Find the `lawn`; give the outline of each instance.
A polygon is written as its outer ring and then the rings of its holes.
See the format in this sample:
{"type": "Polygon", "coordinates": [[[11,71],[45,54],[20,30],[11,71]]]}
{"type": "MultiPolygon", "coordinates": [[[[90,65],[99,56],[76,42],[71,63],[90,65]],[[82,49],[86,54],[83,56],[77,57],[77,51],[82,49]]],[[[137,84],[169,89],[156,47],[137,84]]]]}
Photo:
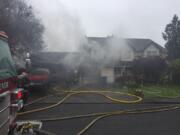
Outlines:
{"type": "Polygon", "coordinates": [[[168,86],[162,85],[147,85],[141,88],[142,89],[145,96],[146,97],[160,97],[175,98],[180,97],[180,86],[174,85],[166,85],[168,86]]]}
{"type": "MultiPolygon", "coordinates": [[[[87,91],[91,90],[98,91],[107,91],[105,90],[110,91],[108,90],[113,91],[127,92],[129,93],[136,94],[134,93],[136,90],[140,90],[143,91],[144,96],[147,97],[158,97],[171,98],[175,98],[179,97],[180,99],[180,84],[179,86],[177,85],[158,85],[152,84],[150,85],[145,85],[142,87],[135,87],[130,88],[127,86],[125,87],[119,86],[107,88],[80,88],[82,87],[78,88],[75,88],[75,90],[77,90],[78,92],[78,90],[82,91],[83,90],[87,91]]],[[[61,89],[62,91],[62,88],[56,87],[56,89],[61,89]]],[[[72,88],[68,89],[65,90],[72,90],[72,88]]]]}
{"type": "Polygon", "coordinates": [[[112,89],[116,91],[128,92],[134,94],[137,92],[135,91],[143,91],[144,96],[147,97],[156,97],[173,98],[177,98],[179,97],[180,99],[180,84],[179,86],[177,85],[158,85],[153,84],[149,85],[145,85],[142,87],[143,86],[127,87],[116,87],[112,89]]]}

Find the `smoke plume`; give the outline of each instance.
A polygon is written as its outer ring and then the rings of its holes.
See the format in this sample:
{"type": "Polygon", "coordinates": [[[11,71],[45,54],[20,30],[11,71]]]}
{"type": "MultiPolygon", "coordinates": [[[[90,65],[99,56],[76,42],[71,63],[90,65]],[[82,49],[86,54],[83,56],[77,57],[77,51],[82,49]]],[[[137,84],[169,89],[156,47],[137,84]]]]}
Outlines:
{"type": "Polygon", "coordinates": [[[62,3],[57,0],[50,1],[48,0],[31,0],[30,5],[31,3],[34,8],[36,13],[42,21],[43,25],[45,26],[44,41],[47,46],[46,50],[48,51],[57,52],[78,52],[79,54],[80,55],[75,55],[71,53],[65,57],[63,63],[68,66],[71,67],[81,65],[79,64],[92,63],[89,61],[93,61],[99,64],[104,65],[111,64],[121,59],[127,59],[122,57],[126,57],[126,53],[128,50],[126,44],[123,40],[121,40],[115,36],[103,37],[105,38],[101,40],[108,40],[104,43],[101,43],[97,41],[88,42],[90,40],[86,37],[86,33],[84,31],[79,18],[75,15],[69,12],[68,12],[67,8],[62,5],[62,3]]]}
{"type": "Polygon", "coordinates": [[[31,0],[31,3],[34,8],[36,13],[42,21],[43,26],[44,24],[45,30],[43,38],[48,50],[48,51],[65,52],[73,52],[78,50],[79,46],[80,45],[85,42],[85,34],[79,19],[76,15],[69,13],[68,11],[62,4],[59,0],[55,0],[51,1],[47,0],[31,0]]]}

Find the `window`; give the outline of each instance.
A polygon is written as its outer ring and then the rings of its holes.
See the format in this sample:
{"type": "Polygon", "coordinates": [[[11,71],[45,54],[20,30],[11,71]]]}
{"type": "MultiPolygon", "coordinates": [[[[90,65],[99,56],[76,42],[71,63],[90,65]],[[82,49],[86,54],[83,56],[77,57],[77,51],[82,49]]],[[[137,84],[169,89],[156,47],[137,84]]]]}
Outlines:
{"type": "Polygon", "coordinates": [[[124,66],[120,67],[115,67],[114,70],[115,75],[126,76],[127,74],[127,68],[124,66]]]}
{"type": "Polygon", "coordinates": [[[149,50],[148,52],[147,50],[147,56],[157,56],[158,55],[157,51],[153,50],[149,50]]]}

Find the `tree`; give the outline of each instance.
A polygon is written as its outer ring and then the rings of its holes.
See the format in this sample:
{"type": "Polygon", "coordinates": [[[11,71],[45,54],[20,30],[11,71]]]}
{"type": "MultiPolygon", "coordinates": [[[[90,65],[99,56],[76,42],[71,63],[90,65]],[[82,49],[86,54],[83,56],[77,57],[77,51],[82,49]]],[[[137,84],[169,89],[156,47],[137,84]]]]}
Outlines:
{"type": "Polygon", "coordinates": [[[35,51],[39,50],[43,48],[43,41],[42,36],[44,29],[44,28],[41,24],[39,19],[34,15],[32,7],[27,4],[25,0],[0,0],[0,30],[1,30],[5,31],[8,35],[9,36],[9,40],[10,46],[12,50],[21,48],[21,51],[23,48],[23,51],[35,51]]]}
{"type": "Polygon", "coordinates": [[[168,52],[168,55],[169,59],[174,60],[172,59],[180,58],[180,21],[177,15],[174,15],[173,19],[172,19],[171,23],[167,24],[165,30],[163,34],[163,37],[166,42],[165,46],[168,52]]]}

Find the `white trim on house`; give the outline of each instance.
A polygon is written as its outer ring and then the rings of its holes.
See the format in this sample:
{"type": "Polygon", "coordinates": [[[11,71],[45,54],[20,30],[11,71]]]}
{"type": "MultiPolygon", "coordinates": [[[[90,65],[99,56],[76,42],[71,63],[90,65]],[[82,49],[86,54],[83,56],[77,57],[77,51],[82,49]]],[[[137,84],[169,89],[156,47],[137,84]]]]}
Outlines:
{"type": "Polygon", "coordinates": [[[143,55],[144,57],[155,56],[160,56],[160,53],[159,48],[158,48],[153,45],[151,45],[145,49],[143,55]]]}

